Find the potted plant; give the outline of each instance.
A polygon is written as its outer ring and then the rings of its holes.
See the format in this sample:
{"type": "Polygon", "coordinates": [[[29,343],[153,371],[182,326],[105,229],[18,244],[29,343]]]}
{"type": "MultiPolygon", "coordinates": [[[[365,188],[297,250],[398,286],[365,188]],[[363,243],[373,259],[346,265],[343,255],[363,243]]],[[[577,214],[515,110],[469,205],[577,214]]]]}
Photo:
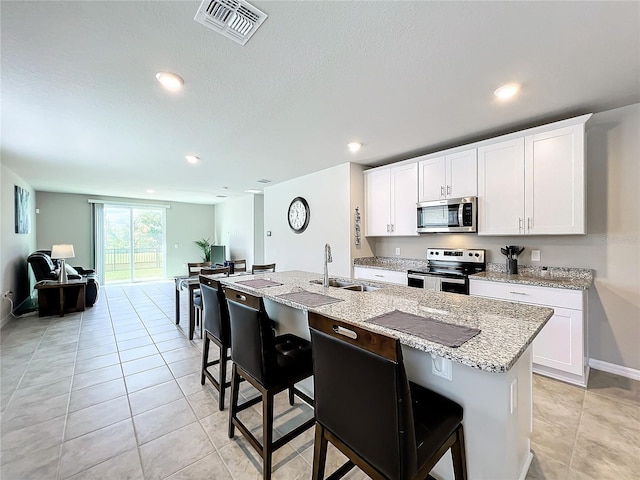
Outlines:
{"type": "Polygon", "coordinates": [[[209,238],[205,239],[201,239],[194,242],[202,251],[203,255],[203,261],[206,262],[210,262],[211,260],[211,245],[212,245],[209,240],[209,238]]]}

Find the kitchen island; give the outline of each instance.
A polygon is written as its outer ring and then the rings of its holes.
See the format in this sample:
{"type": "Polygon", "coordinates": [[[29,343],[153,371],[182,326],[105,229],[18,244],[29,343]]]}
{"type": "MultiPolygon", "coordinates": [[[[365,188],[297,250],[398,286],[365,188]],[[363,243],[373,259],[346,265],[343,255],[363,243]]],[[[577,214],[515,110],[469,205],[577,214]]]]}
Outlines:
{"type": "MultiPolygon", "coordinates": [[[[428,291],[390,284],[369,284],[379,289],[362,292],[310,283],[321,280],[320,274],[292,271],[235,278],[221,278],[223,284],[263,297],[268,313],[278,324],[279,332],[290,332],[309,339],[307,312],[311,310],[398,337],[401,341],[407,374],[411,380],[455,400],[463,406],[469,479],[504,480],[524,478],[531,460],[530,439],[532,420],[532,401],[531,342],[553,314],[553,309],[445,293],[428,291]],[[396,310],[455,324],[479,329],[480,333],[456,349],[415,336],[369,323],[368,319],[396,310]],[[303,291],[326,295],[340,301],[316,307],[310,307],[280,296],[303,291]],[[264,288],[256,288],[240,283],[252,278],[267,279],[280,284],[264,288]],[[451,380],[434,374],[434,366],[450,375],[451,380]]],[[[453,478],[450,455],[446,454],[431,473],[438,478],[453,478]]],[[[313,385],[309,383],[300,387],[311,391],[313,385]]]]}

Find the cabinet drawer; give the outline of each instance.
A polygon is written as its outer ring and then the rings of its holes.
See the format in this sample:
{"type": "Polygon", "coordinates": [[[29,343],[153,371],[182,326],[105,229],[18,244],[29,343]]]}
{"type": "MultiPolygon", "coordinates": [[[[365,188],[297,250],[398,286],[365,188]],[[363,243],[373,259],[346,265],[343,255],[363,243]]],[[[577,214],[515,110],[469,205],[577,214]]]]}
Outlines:
{"type": "Polygon", "coordinates": [[[470,295],[480,296],[517,302],[579,310],[583,310],[583,291],[579,290],[574,290],[507,283],[495,282],[470,279],[470,295]]]}
{"type": "Polygon", "coordinates": [[[359,279],[377,281],[385,282],[403,285],[407,285],[407,273],[404,271],[393,271],[374,268],[360,267],[355,266],[354,269],[354,278],[359,279]]]}

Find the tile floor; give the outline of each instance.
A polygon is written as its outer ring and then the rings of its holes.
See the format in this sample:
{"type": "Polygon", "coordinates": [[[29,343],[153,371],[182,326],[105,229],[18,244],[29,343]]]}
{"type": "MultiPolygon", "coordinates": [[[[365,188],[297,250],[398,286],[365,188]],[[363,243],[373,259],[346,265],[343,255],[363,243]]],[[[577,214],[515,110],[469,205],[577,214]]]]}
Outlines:
{"type": "MultiPolygon", "coordinates": [[[[0,476],[3,480],[62,479],[234,479],[261,479],[261,460],[241,435],[232,440],[227,437],[228,410],[217,411],[217,392],[208,385],[200,386],[201,339],[187,340],[184,328],[189,324],[184,307],[180,327],[174,324],[174,282],[162,282],[131,286],[102,287],[99,303],[82,314],[70,314],[62,318],[29,316],[9,323],[1,332],[0,411],[0,476]]],[[[534,378],[534,429],[532,447],[536,455],[527,479],[638,479],[640,470],[640,383],[594,370],[587,391],[538,376],[534,378]]],[[[273,479],[310,479],[313,435],[311,430],[276,452],[273,479]]],[[[276,438],[313,414],[310,408],[299,401],[291,412],[285,394],[276,400],[276,438]]],[[[261,416],[259,404],[241,415],[260,439],[261,416]]],[[[340,453],[330,450],[328,471],[341,463],[340,453]]],[[[255,394],[246,381],[240,392],[247,398],[255,394]]],[[[346,478],[359,480],[367,477],[357,469],[346,478]]]]}

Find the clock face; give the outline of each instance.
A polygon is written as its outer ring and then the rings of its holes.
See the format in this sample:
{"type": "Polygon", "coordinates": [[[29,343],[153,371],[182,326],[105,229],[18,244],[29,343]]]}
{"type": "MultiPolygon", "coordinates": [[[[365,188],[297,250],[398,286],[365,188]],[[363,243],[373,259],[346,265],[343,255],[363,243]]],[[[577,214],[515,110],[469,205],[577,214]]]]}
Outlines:
{"type": "Polygon", "coordinates": [[[290,228],[296,233],[302,233],[308,226],[310,214],[309,206],[306,200],[301,197],[295,197],[291,203],[288,210],[288,220],[290,228]]]}

